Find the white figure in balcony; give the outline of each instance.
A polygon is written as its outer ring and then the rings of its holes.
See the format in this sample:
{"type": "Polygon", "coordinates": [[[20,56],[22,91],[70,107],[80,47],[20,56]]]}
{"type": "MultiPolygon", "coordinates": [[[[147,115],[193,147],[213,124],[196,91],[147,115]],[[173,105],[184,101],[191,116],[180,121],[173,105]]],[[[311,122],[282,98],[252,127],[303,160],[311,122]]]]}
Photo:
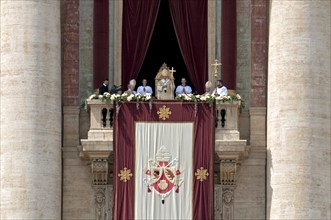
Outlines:
{"type": "Polygon", "coordinates": [[[128,85],[128,88],[125,92],[125,93],[130,94],[134,94],[138,93],[134,90],[136,85],[136,81],[137,80],[134,79],[130,80],[130,81],[128,85]]]}
{"type": "Polygon", "coordinates": [[[142,81],[142,85],[138,87],[137,92],[138,93],[142,95],[146,95],[146,93],[153,94],[153,91],[151,87],[147,85],[147,79],[143,79],[142,81]]]}
{"type": "Polygon", "coordinates": [[[156,94],[157,99],[169,100],[174,99],[174,91],[175,89],[173,73],[176,71],[172,68],[171,71],[165,62],[159,70],[155,78],[156,94]]]}
{"type": "Polygon", "coordinates": [[[177,86],[176,91],[176,96],[180,95],[181,94],[192,94],[192,88],[188,85],[186,84],[186,80],[187,79],[183,78],[181,80],[181,85],[177,86]]]}
{"type": "Polygon", "coordinates": [[[226,95],[228,94],[228,90],[227,89],[223,84],[223,80],[219,79],[218,81],[217,79],[217,83],[216,87],[212,93],[212,95],[217,96],[221,96],[226,95]]]}
{"type": "Polygon", "coordinates": [[[205,84],[205,93],[201,95],[204,96],[211,95],[212,91],[213,93],[212,88],[212,82],[211,81],[207,81],[205,84]]]}

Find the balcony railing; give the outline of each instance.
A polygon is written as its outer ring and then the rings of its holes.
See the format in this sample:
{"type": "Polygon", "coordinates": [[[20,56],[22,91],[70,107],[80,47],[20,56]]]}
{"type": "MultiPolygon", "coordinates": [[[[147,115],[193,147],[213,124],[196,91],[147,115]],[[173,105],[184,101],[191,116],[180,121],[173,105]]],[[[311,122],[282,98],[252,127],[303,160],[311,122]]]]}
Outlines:
{"type": "MultiPolygon", "coordinates": [[[[113,107],[114,107],[112,102],[106,103],[99,99],[95,99],[87,101],[89,112],[90,122],[90,126],[87,139],[81,139],[81,145],[79,146],[80,154],[83,157],[92,159],[95,158],[107,158],[113,150],[113,113],[114,115],[113,107]]],[[[215,136],[215,152],[220,155],[220,157],[239,159],[247,156],[248,148],[246,140],[240,140],[240,134],[238,130],[239,125],[240,103],[238,100],[230,103],[218,101],[216,101],[215,136]]]]}

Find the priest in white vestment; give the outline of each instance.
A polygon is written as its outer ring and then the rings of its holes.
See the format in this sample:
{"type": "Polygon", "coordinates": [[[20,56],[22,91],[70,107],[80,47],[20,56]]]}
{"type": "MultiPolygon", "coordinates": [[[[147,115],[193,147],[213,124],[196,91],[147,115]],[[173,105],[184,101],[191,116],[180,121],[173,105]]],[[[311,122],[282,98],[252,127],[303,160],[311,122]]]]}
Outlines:
{"type": "Polygon", "coordinates": [[[153,91],[151,87],[147,85],[147,80],[145,79],[142,80],[142,85],[138,87],[137,92],[138,93],[142,95],[146,95],[147,93],[149,94],[153,94],[153,91]]]}
{"type": "Polygon", "coordinates": [[[186,79],[184,78],[182,78],[181,81],[182,84],[177,87],[176,90],[176,96],[180,95],[181,94],[192,94],[192,88],[190,86],[186,85],[186,79]]]}
{"type": "Polygon", "coordinates": [[[227,95],[228,93],[228,92],[227,88],[223,85],[223,81],[221,80],[217,80],[217,86],[214,90],[212,94],[212,95],[216,96],[220,96],[227,95]]]}

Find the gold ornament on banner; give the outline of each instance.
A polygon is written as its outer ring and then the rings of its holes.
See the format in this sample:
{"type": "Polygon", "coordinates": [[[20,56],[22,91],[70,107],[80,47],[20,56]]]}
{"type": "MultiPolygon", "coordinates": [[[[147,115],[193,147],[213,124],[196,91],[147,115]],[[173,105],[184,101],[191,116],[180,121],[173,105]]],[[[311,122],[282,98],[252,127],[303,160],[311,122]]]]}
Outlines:
{"type": "Polygon", "coordinates": [[[121,172],[117,175],[120,177],[120,181],[126,182],[129,181],[133,174],[132,174],[130,169],[127,169],[126,167],[122,170],[119,171],[121,172]]]}
{"type": "Polygon", "coordinates": [[[195,173],[196,178],[202,182],[207,179],[207,178],[209,175],[208,171],[202,167],[199,168],[201,169],[197,169],[197,171],[195,173]]]}
{"type": "Polygon", "coordinates": [[[170,110],[170,108],[169,108],[164,105],[163,106],[163,107],[158,109],[160,110],[156,113],[158,114],[160,119],[164,120],[169,119],[170,115],[172,114],[170,110]]]}

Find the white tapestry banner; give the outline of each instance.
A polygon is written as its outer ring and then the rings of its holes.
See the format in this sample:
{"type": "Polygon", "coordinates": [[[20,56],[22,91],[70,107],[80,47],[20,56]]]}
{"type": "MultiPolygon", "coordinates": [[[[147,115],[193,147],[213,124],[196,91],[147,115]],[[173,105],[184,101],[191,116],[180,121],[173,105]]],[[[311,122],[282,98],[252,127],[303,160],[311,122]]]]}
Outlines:
{"type": "Polygon", "coordinates": [[[135,176],[134,215],[135,219],[192,219],[193,207],[193,178],[194,174],[193,167],[193,132],[194,126],[193,122],[175,123],[135,122],[135,176]]]}

